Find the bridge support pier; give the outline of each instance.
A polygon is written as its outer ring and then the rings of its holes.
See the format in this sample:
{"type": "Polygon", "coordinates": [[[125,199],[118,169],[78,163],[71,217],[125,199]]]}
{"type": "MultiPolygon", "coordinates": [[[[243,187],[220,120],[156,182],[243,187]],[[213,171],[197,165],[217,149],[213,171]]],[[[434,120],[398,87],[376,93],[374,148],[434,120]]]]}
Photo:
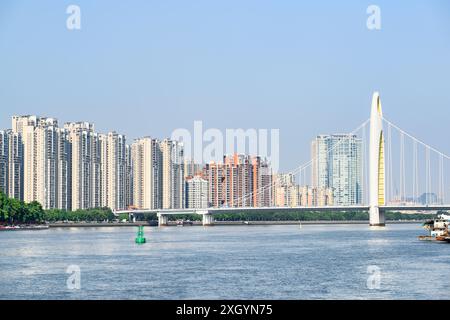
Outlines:
{"type": "Polygon", "coordinates": [[[376,206],[371,206],[369,212],[370,226],[384,227],[385,225],[385,214],[383,210],[380,210],[380,208],[376,206]]]}
{"type": "Polygon", "coordinates": [[[214,224],[214,218],[212,214],[208,213],[202,215],[202,220],[203,226],[213,226],[214,224]]]}
{"type": "Polygon", "coordinates": [[[168,216],[160,213],[157,214],[158,218],[158,225],[159,227],[168,226],[168,216]]]}

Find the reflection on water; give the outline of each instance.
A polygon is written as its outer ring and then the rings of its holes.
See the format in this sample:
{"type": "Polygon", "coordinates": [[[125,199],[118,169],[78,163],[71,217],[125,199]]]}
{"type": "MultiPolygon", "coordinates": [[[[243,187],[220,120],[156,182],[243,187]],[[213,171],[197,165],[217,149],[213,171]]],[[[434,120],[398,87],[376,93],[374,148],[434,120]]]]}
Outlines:
{"type": "Polygon", "coordinates": [[[233,299],[450,299],[450,291],[443,275],[450,269],[450,245],[417,241],[417,235],[425,233],[419,225],[391,225],[375,232],[362,225],[303,225],[301,229],[297,226],[237,226],[144,228],[148,244],[138,245],[134,243],[137,228],[61,228],[42,231],[0,232],[0,299],[233,299]],[[80,266],[81,290],[69,290],[66,283],[69,276],[66,272],[69,265],[80,266]],[[380,289],[367,289],[368,269],[371,265],[380,269],[380,289]]]}

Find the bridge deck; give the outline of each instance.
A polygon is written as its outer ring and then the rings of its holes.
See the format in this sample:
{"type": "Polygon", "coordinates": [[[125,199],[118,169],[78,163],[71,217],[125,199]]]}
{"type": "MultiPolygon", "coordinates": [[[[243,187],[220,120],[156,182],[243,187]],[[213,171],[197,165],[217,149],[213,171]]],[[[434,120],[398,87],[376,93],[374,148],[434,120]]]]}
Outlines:
{"type": "MultiPolygon", "coordinates": [[[[322,206],[318,207],[253,207],[231,208],[218,208],[196,209],[168,209],[136,210],[123,210],[113,212],[116,214],[127,213],[125,214],[134,213],[152,213],[166,215],[200,214],[217,214],[234,213],[257,212],[290,212],[294,211],[299,212],[306,212],[310,211],[321,212],[334,212],[369,211],[370,206],[322,206]]],[[[433,205],[425,206],[427,205],[407,206],[393,206],[389,205],[379,207],[383,211],[429,211],[450,210],[450,205],[433,205]]]]}

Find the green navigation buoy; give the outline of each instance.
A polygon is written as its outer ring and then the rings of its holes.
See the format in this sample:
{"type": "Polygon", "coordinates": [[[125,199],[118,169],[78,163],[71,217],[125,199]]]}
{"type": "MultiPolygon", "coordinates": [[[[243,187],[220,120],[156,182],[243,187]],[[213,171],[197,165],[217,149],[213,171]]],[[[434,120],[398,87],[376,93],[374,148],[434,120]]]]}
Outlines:
{"type": "Polygon", "coordinates": [[[136,243],[138,244],[142,244],[146,243],[146,238],[144,236],[143,226],[138,226],[138,230],[136,239],[135,240],[136,243]]]}

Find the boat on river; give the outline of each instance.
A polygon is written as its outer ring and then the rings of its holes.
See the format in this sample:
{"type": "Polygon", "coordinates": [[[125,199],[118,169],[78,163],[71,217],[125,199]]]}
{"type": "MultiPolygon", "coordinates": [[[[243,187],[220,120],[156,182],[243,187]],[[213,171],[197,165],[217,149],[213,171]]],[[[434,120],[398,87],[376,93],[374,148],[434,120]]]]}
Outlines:
{"type": "Polygon", "coordinates": [[[189,220],[186,220],[180,219],[176,221],[176,225],[181,227],[182,226],[192,226],[193,224],[193,222],[189,220]]]}
{"type": "Polygon", "coordinates": [[[46,230],[50,227],[47,225],[20,225],[6,226],[0,225],[0,231],[15,231],[34,230],[46,230]]]}
{"type": "Polygon", "coordinates": [[[418,236],[419,240],[432,241],[450,242],[450,235],[448,229],[450,222],[450,215],[440,214],[436,219],[427,221],[423,225],[424,229],[429,230],[429,235],[425,236],[418,236]]]}

